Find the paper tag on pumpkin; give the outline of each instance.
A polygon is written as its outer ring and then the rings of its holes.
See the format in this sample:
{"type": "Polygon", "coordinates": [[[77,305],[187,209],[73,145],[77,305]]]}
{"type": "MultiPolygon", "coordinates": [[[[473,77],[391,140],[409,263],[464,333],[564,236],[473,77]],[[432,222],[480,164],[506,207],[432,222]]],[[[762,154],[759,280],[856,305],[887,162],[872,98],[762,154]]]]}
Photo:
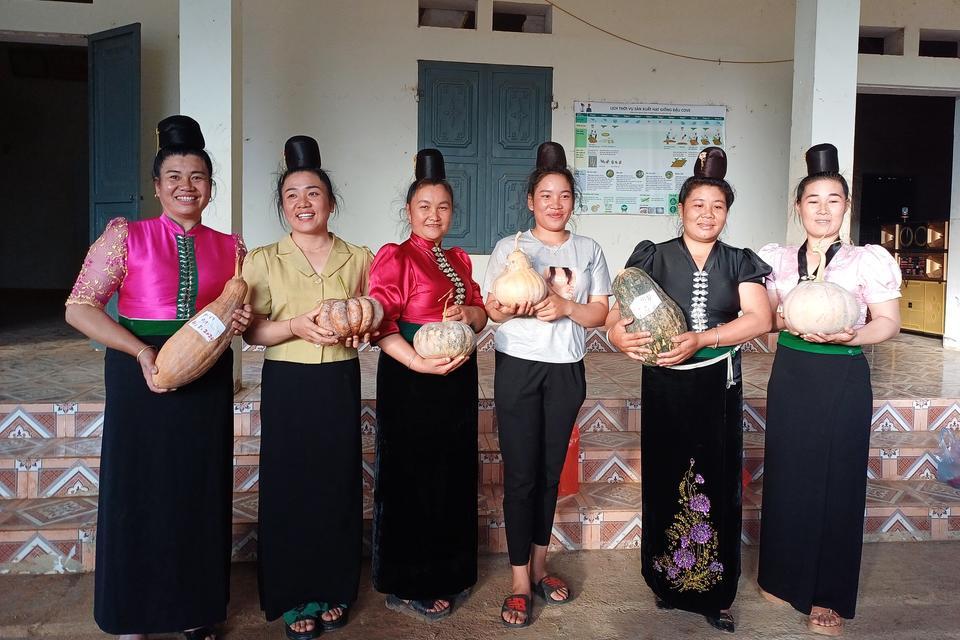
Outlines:
{"type": "Polygon", "coordinates": [[[217,315],[210,311],[204,311],[187,324],[208,342],[212,342],[219,338],[226,330],[226,327],[217,315]]]}
{"type": "Polygon", "coordinates": [[[641,319],[654,312],[662,302],[655,290],[651,290],[636,297],[630,305],[630,309],[636,319],[641,319]]]}

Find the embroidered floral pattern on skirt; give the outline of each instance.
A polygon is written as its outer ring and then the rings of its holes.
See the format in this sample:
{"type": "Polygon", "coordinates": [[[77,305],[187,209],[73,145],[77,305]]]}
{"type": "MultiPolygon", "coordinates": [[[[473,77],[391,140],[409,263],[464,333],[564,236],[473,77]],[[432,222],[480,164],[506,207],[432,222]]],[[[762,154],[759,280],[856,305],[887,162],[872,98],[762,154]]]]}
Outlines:
{"type": "Polygon", "coordinates": [[[665,533],[668,540],[667,550],[654,561],[654,570],[665,574],[670,585],[678,591],[707,591],[722,580],[723,564],[717,561],[718,549],[718,539],[716,531],[709,521],[711,505],[709,498],[700,492],[699,486],[705,484],[704,476],[694,473],[695,460],[691,458],[689,467],[679,485],[679,503],[682,507],[665,533]]]}

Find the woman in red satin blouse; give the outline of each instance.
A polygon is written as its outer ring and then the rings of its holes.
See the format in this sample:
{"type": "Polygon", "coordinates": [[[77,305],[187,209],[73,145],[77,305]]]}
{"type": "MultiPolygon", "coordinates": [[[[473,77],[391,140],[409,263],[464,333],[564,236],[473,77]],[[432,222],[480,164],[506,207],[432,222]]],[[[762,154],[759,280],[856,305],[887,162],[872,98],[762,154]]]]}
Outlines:
{"type": "Polygon", "coordinates": [[[408,189],[406,209],[412,236],[401,244],[387,244],[378,252],[370,271],[370,294],[382,303],[385,313],[378,344],[381,348],[377,376],[377,471],[374,498],[373,550],[373,582],[377,590],[388,595],[386,606],[428,622],[449,616],[455,596],[471,587],[477,580],[477,440],[478,394],[477,367],[474,357],[424,359],[412,347],[413,336],[422,324],[444,320],[461,320],[478,332],[488,323],[479,286],[473,279],[470,257],[460,248],[443,249],[441,244],[453,217],[453,193],[445,178],[442,154],[433,148],[417,153],[415,182],[408,189]]]}

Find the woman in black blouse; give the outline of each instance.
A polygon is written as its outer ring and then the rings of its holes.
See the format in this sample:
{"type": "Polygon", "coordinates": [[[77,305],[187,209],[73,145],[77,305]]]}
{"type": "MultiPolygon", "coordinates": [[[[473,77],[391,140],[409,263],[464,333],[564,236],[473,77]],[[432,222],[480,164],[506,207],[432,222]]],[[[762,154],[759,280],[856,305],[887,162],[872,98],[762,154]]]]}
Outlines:
{"type": "MultiPolygon", "coordinates": [[[[658,244],[646,240],[638,244],[625,266],[641,268],[649,274],[683,311],[689,330],[673,339],[675,348],[658,356],[657,365],[644,368],[641,381],[642,573],[660,608],[677,608],[703,614],[715,628],[733,633],[735,624],[728,610],[735,598],[740,568],[742,437],[742,392],[738,345],[770,330],[771,317],[762,280],[771,269],[749,249],[737,249],[718,241],[735,195],[724,178],[727,158],[722,150],[712,146],[700,153],[693,176],[686,180],[680,191],[680,216],[683,227],[681,236],[658,244]]],[[[609,341],[635,360],[651,352],[649,332],[626,333],[630,319],[622,319],[616,304],[607,319],[609,341]]]]}

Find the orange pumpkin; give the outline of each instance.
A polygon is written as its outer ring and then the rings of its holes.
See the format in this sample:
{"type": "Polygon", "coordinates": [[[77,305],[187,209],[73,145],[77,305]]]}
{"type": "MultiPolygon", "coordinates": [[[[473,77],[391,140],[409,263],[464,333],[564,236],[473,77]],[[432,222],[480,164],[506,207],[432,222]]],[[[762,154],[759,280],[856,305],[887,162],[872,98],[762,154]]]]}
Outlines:
{"type": "Polygon", "coordinates": [[[343,299],[327,299],[322,302],[316,321],[318,327],[332,331],[340,338],[359,336],[376,331],[382,321],[384,312],[381,304],[374,298],[367,296],[362,296],[357,298],[343,299]]]}

